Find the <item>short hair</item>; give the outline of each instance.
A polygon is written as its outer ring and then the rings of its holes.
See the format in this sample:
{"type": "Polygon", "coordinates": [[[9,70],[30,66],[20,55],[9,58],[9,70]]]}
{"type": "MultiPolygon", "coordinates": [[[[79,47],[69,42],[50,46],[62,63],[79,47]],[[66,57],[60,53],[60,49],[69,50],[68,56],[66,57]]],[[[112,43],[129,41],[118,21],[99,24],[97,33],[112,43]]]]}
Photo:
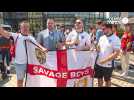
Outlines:
{"type": "Polygon", "coordinates": [[[22,23],[28,23],[29,24],[28,20],[23,20],[19,23],[19,27],[22,23]]]}
{"type": "Polygon", "coordinates": [[[96,26],[94,25],[90,25],[89,28],[90,30],[95,29],[96,29],[96,26]]]}
{"type": "Polygon", "coordinates": [[[113,29],[112,28],[112,24],[108,24],[106,23],[102,25],[105,26],[107,28],[113,29]]]}
{"type": "Polygon", "coordinates": [[[65,28],[65,25],[63,24],[59,27],[64,28],[65,28]]]}
{"type": "Polygon", "coordinates": [[[76,17],[75,23],[78,19],[79,20],[83,23],[83,22],[82,18],[78,17],[77,19],[76,17]]]}
{"type": "Polygon", "coordinates": [[[117,25],[115,24],[114,24],[111,26],[117,29],[117,25]]]}
{"type": "Polygon", "coordinates": [[[53,20],[55,22],[54,18],[48,18],[47,20],[47,24],[49,20],[53,20]]]}

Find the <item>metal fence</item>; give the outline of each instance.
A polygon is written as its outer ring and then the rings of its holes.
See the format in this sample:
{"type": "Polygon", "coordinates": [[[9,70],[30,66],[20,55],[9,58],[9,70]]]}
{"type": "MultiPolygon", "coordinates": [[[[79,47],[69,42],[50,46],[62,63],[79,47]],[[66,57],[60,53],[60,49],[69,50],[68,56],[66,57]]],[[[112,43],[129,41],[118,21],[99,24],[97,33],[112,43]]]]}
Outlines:
{"type": "MultiPolygon", "coordinates": [[[[75,12],[73,13],[67,13],[67,12],[62,14],[62,13],[44,12],[3,12],[3,20],[5,24],[8,24],[12,26],[14,32],[18,31],[19,30],[18,28],[19,22],[25,19],[29,21],[31,27],[31,31],[34,36],[36,37],[37,33],[43,29],[47,28],[46,27],[46,22],[47,18],[54,18],[56,22],[56,24],[62,24],[60,23],[67,25],[73,25],[73,23],[76,17],[75,12]]],[[[84,19],[85,29],[88,29],[88,27],[90,23],[94,23],[98,18],[104,19],[104,13],[98,13],[100,14],[96,16],[95,13],[87,12],[90,14],[86,15],[85,14],[86,18],[84,19]]],[[[82,13],[80,13],[81,15],[82,17],[82,13]]]]}

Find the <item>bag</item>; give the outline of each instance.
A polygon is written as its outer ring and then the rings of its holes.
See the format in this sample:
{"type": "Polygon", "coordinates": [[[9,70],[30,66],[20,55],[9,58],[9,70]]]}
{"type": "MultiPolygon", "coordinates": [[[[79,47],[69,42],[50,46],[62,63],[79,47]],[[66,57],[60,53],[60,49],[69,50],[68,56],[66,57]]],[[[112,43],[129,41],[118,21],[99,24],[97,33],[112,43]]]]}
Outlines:
{"type": "Polygon", "coordinates": [[[15,52],[17,41],[19,36],[17,36],[15,43],[13,40],[13,44],[10,49],[10,53],[11,57],[15,57],[15,52]]]}

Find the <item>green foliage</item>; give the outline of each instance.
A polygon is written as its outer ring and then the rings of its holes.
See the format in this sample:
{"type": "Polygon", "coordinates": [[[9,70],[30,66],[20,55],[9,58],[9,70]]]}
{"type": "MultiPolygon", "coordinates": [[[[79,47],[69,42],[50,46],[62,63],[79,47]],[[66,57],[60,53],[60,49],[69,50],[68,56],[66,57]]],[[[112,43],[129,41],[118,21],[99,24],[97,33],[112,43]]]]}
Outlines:
{"type": "Polygon", "coordinates": [[[124,29],[120,28],[118,28],[118,35],[121,40],[121,38],[124,32],[124,29]]]}

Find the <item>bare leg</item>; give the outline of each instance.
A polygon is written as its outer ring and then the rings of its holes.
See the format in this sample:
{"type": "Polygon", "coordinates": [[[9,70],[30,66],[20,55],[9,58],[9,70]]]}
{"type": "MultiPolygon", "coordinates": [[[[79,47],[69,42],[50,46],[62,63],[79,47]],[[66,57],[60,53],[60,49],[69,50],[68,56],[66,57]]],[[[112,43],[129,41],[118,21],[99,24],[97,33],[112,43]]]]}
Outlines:
{"type": "Polygon", "coordinates": [[[17,87],[23,87],[23,80],[17,80],[17,87]]]}
{"type": "Polygon", "coordinates": [[[103,78],[99,78],[98,81],[98,87],[103,87],[103,78]]]}
{"type": "Polygon", "coordinates": [[[105,81],[105,87],[111,87],[111,80],[107,80],[109,81],[105,81]]]}

